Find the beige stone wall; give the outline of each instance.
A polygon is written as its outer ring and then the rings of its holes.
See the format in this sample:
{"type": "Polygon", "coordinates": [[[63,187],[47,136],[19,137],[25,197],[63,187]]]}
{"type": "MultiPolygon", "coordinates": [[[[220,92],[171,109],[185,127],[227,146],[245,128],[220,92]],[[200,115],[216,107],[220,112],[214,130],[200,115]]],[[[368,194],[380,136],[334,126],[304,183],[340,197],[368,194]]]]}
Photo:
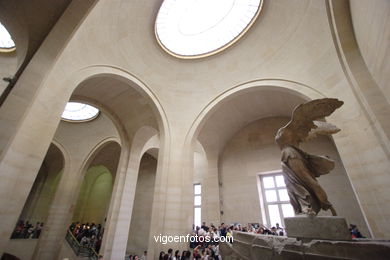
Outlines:
{"type": "MultiPolygon", "coordinates": [[[[226,223],[241,223],[245,225],[248,223],[264,223],[262,216],[262,206],[258,197],[262,195],[258,185],[259,173],[281,170],[280,161],[280,150],[274,140],[275,134],[279,128],[287,123],[289,119],[284,117],[273,117],[259,120],[250,124],[238,132],[226,146],[220,160],[220,173],[222,185],[221,191],[223,195],[223,211],[222,220],[226,223]]],[[[339,216],[345,217],[349,223],[357,224],[364,235],[369,236],[369,233],[361,211],[348,177],[334,143],[328,137],[321,137],[306,143],[301,146],[307,152],[320,155],[326,155],[335,160],[336,166],[332,172],[319,178],[318,181],[325,190],[328,195],[330,201],[334,206],[339,216]]],[[[332,215],[328,212],[321,212],[320,215],[332,215]]]]}
{"type": "Polygon", "coordinates": [[[388,83],[390,80],[390,46],[389,42],[390,36],[390,21],[388,18],[390,15],[390,2],[386,0],[374,0],[370,1],[358,0],[351,0],[350,5],[353,25],[355,34],[359,47],[360,51],[371,74],[387,99],[388,103],[390,103],[390,88],[388,83]]]}
{"type": "Polygon", "coordinates": [[[29,240],[23,239],[19,239],[15,240],[9,240],[7,247],[6,252],[10,254],[18,257],[22,260],[28,260],[32,259],[32,257],[33,253],[38,241],[35,239],[27,239],[29,240]]]}
{"type": "Polygon", "coordinates": [[[45,173],[42,167],[35,181],[31,191],[21,214],[20,219],[25,221],[27,220],[35,226],[35,222],[45,222],[46,218],[47,218],[49,209],[55,193],[57,186],[61,176],[62,172],[53,173],[45,173]]]}
{"type": "Polygon", "coordinates": [[[142,256],[144,251],[148,250],[150,235],[152,208],[156,174],[157,160],[148,154],[145,154],[141,160],[137,183],[131,222],[127,244],[126,254],[137,254],[138,256],[142,256]]]}
{"type": "Polygon", "coordinates": [[[100,224],[104,225],[104,220],[106,216],[110,200],[113,186],[113,177],[109,170],[102,165],[89,168],[85,175],[80,191],[79,196],[75,208],[72,222],[90,223],[100,224]]]}

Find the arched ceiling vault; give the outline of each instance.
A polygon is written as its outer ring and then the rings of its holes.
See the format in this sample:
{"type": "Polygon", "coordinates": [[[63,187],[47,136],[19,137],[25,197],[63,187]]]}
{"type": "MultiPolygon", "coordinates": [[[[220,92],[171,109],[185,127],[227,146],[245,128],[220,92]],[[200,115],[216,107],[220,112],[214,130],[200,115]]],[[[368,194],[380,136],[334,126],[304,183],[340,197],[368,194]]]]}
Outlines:
{"type": "MultiPolygon", "coordinates": [[[[330,64],[338,59],[332,52],[334,47],[328,26],[329,27],[324,2],[295,0],[287,1],[264,1],[263,11],[256,22],[240,41],[221,53],[199,60],[184,60],[173,57],[166,53],[158,44],[154,34],[154,23],[156,15],[162,1],[131,1],[99,1],[68,45],[58,64],[61,65],[61,75],[64,69],[85,68],[92,64],[103,65],[108,64],[128,72],[140,79],[154,92],[164,108],[169,120],[179,122],[181,128],[188,127],[200,110],[210,102],[210,98],[217,96],[228,87],[257,79],[272,78],[279,78],[297,81],[310,85],[323,87],[327,84],[325,78],[340,79],[334,72],[322,68],[335,67],[330,64]],[[197,101],[189,104],[189,98],[197,101]],[[90,48],[86,48],[87,44],[93,42],[90,48]]],[[[111,95],[109,87],[107,95],[111,95]]]]}
{"type": "Polygon", "coordinates": [[[135,89],[137,87],[129,85],[129,82],[124,82],[109,76],[98,76],[86,80],[77,87],[73,93],[71,99],[82,100],[93,100],[99,104],[101,104],[110,109],[115,115],[125,129],[130,139],[131,139],[138,129],[144,125],[148,125],[158,129],[158,122],[150,100],[146,97],[142,95],[135,89]]]}
{"type": "Polygon", "coordinates": [[[17,54],[19,61],[19,65],[24,62],[25,59],[29,60],[42,43],[50,31],[57,22],[72,0],[58,0],[54,1],[48,0],[37,0],[33,1],[24,0],[20,1],[1,1],[0,6],[0,20],[7,28],[15,42],[17,50],[17,54]]]}
{"type": "Polygon", "coordinates": [[[218,154],[222,151],[227,142],[232,138],[234,134],[250,123],[259,119],[268,117],[281,116],[290,117],[294,107],[306,101],[302,96],[289,92],[274,90],[262,90],[261,87],[254,90],[242,93],[238,93],[230,99],[222,100],[220,105],[216,108],[208,118],[199,133],[198,138],[206,151],[210,149],[218,154]]]}
{"type": "Polygon", "coordinates": [[[388,103],[390,103],[390,88],[388,83],[390,80],[390,61],[390,46],[389,42],[390,36],[390,1],[386,0],[366,1],[358,1],[350,1],[350,8],[353,28],[360,51],[363,58],[369,71],[387,99],[388,103]]]}
{"type": "Polygon", "coordinates": [[[59,172],[64,168],[64,157],[61,151],[55,144],[51,143],[44,159],[43,164],[45,164],[47,166],[48,170],[48,172],[58,173],[59,172]]]}
{"type": "Polygon", "coordinates": [[[104,146],[95,156],[91,162],[89,166],[89,168],[95,166],[102,165],[106,167],[110,172],[113,176],[114,179],[117,169],[121,152],[121,148],[119,144],[115,142],[110,142],[104,146]]]}

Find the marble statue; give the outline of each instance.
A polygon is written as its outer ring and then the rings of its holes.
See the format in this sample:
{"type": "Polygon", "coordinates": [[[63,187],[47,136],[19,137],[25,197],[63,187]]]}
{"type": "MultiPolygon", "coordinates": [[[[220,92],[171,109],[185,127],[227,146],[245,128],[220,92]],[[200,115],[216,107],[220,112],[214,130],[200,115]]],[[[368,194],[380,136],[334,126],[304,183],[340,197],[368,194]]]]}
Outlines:
{"type": "Polygon", "coordinates": [[[324,121],[324,117],[331,115],[335,110],[343,105],[343,102],[337,99],[329,98],[324,98],[315,100],[299,105],[294,109],[291,120],[283,127],[278,130],[275,139],[281,150],[281,161],[283,173],[291,203],[296,214],[317,215],[320,210],[331,210],[333,216],[337,215],[335,210],[329,201],[325,192],[318,182],[316,178],[322,175],[327,174],[335,167],[335,162],[326,156],[321,156],[309,154],[299,149],[299,144],[304,141],[311,139],[319,135],[328,135],[336,133],[341,130],[333,125],[324,121]]]}

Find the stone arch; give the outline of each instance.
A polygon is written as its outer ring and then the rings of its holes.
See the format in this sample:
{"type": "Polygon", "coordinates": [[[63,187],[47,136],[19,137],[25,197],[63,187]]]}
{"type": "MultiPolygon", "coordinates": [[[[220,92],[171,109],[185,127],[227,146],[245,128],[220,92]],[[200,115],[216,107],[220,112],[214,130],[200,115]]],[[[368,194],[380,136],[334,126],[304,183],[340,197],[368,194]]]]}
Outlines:
{"type": "Polygon", "coordinates": [[[42,235],[34,252],[33,259],[49,259],[55,257],[55,255],[59,254],[63,239],[72,220],[82,185],[85,176],[84,176],[91,164],[101,151],[110,145],[114,144],[121,148],[120,142],[117,137],[109,137],[105,138],[95,145],[83,159],[77,160],[71,157],[71,161],[70,166],[67,171],[63,173],[60,182],[59,189],[57,190],[53,201],[54,205],[50,209],[49,216],[47,220],[47,224],[42,233],[42,235]],[[65,208],[66,213],[63,212],[65,208]]]}
{"type": "Polygon", "coordinates": [[[225,102],[230,100],[239,95],[246,93],[259,91],[274,90],[280,91],[286,93],[290,93],[298,96],[303,99],[308,100],[318,98],[323,98],[326,96],[317,90],[309,86],[302,83],[297,82],[288,80],[274,79],[263,79],[259,80],[255,80],[234,86],[230,88],[213,99],[209,103],[199,114],[192,124],[191,128],[187,135],[186,142],[193,142],[196,138],[204,124],[211,115],[215,111],[225,102]]]}
{"type": "MultiPolygon", "coordinates": [[[[54,127],[54,122],[58,122],[59,115],[61,114],[68,100],[77,100],[92,104],[103,111],[113,122],[119,134],[122,149],[118,169],[118,175],[122,178],[128,178],[125,173],[133,167],[131,154],[135,154],[135,148],[140,149],[137,135],[137,131],[145,126],[157,129],[163,144],[168,144],[168,142],[163,142],[169,133],[167,120],[163,109],[157,98],[149,88],[140,80],[126,71],[112,66],[97,65],[84,68],[76,71],[66,80],[59,82],[54,76],[50,75],[41,87],[41,93],[46,91],[49,96],[56,96],[56,99],[48,100],[46,95],[45,103],[39,104],[39,100],[36,101],[29,113],[40,113],[39,110],[44,109],[51,108],[50,118],[46,118],[46,121],[50,121],[54,127]]],[[[114,192],[111,201],[109,211],[107,218],[108,223],[111,219],[115,222],[116,217],[111,214],[119,214],[113,208],[118,207],[122,207],[119,202],[120,196],[114,194],[116,192],[123,193],[124,180],[114,182],[114,192]]],[[[106,242],[106,237],[115,235],[109,232],[110,228],[114,233],[118,226],[114,223],[113,226],[108,225],[105,235],[102,248],[110,248],[117,246],[110,240],[106,242]]],[[[106,256],[114,251],[104,252],[106,256]]],[[[53,255],[56,250],[50,250],[53,255]]],[[[120,252],[116,249],[114,253],[120,252]]],[[[38,100],[42,95],[37,96],[38,100]]]]}
{"type": "Polygon", "coordinates": [[[63,159],[63,171],[66,172],[68,171],[70,162],[70,157],[69,153],[65,147],[58,141],[54,138],[52,141],[52,144],[61,152],[63,159]]]}
{"type": "Polygon", "coordinates": [[[142,154],[147,153],[148,153],[157,159],[158,155],[158,152],[160,148],[160,142],[158,134],[157,134],[153,136],[152,136],[145,144],[142,150],[142,154]]]}
{"type": "Polygon", "coordinates": [[[131,212],[131,216],[129,228],[129,232],[127,238],[126,254],[135,254],[142,255],[145,250],[154,245],[149,239],[151,236],[153,211],[156,207],[155,194],[158,187],[156,180],[158,176],[161,177],[161,166],[158,165],[159,159],[159,149],[158,136],[154,135],[145,142],[141,150],[139,160],[137,172],[137,179],[133,181],[137,183],[134,192],[134,199],[131,212]]]}
{"type": "MultiPolygon", "coordinates": [[[[75,210],[75,207],[77,203],[77,199],[79,195],[82,184],[86,176],[85,176],[92,163],[99,154],[103,150],[110,145],[114,144],[116,145],[122,150],[121,147],[120,143],[118,139],[114,137],[109,137],[102,140],[97,144],[93,147],[82,163],[80,168],[78,170],[77,168],[77,173],[73,176],[78,176],[78,178],[82,181],[76,185],[76,187],[73,201],[74,201],[72,209],[75,210]]],[[[112,169],[108,169],[112,176],[112,177],[114,181],[116,176],[115,172],[112,172],[112,169]]],[[[68,172],[64,170],[64,174],[68,174],[68,172]]],[[[75,213],[73,211],[72,218],[75,213]]],[[[121,157],[122,155],[122,151],[121,152],[121,157]]],[[[69,219],[68,223],[71,220],[69,219]]],[[[106,166],[103,167],[107,168],[106,166]]]]}
{"type": "MultiPolygon", "coordinates": [[[[105,163],[95,165],[91,165],[96,159],[101,152],[104,152],[104,149],[110,147],[108,146],[113,145],[117,146],[121,150],[122,150],[118,138],[110,137],[101,141],[91,150],[89,154],[85,159],[83,163],[81,168],[80,168],[78,176],[82,180],[79,184],[77,190],[77,197],[74,199],[78,200],[74,203],[75,207],[75,212],[72,213],[74,219],[77,209],[79,209],[79,216],[83,216],[84,206],[78,204],[83,202],[80,197],[84,191],[82,190],[84,182],[86,181],[88,176],[89,170],[95,166],[100,166],[107,170],[110,174],[113,182],[117,176],[115,169],[117,170],[119,167],[119,160],[118,158],[117,166],[111,167],[109,165],[105,165],[105,163]]],[[[100,172],[92,178],[92,183],[89,183],[91,188],[93,188],[94,184],[97,180],[103,173],[100,172]]],[[[91,198],[90,195],[92,194],[87,194],[88,196],[84,201],[84,203],[89,203],[91,198]]],[[[110,203],[111,193],[110,194],[107,202],[108,206],[110,203]]],[[[124,152],[120,151],[120,156],[122,156],[124,152]]],[[[106,214],[107,216],[108,207],[106,207],[106,214]]],[[[112,192],[113,187],[111,187],[111,192],[112,192]]],[[[103,222],[99,224],[104,224],[103,222]]]]}
{"type": "Polygon", "coordinates": [[[83,174],[88,168],[93,160],[100,151],[102,150],[108,145],[112,143],[115,143],[121,146],[119,142],[116,138],[112,137],[111,137],[104,139],[97,144],[90,152],[88,156],[87,156],[82,164],[82,166],[79,171],[79,174],[83,174]]]}
{"type": "Polygon", "coordinates": [[[154,128],[149,126],[144,126],[140,128],[136,132],[135,136],[134,141],[132,144],[131,151],[134,155],[141,156],[150,149],[155,148],[159,148],[159,135],[158,131],[154,128]]]}
{"type": "Polygon", "coordinates": [[[49,147],[38,173],[31,190],[20,215],[20,220],[28,221],[33,224],[37,222],[45,222],[49,213],[49,209],[58,185],[59,180],[67,167],[68,160],[65,148],[60,144],[54,140],[49,147]]]}
{"type": "MultiPolygon", "coordinates": [[[[284,80],[267,79],[265,80],[257,80],[233,87],[212,100],[207,107],[203,109],[193,124],[191,129],[188,133],[186,143],[190,147],[194,147],[194,143],[199,141],[205,149],[210,168],[214,168],[214,175],[220,175],[220,157],[226,143],[233,137],[235,133],[249,124],[259,119],[277,116],[282,116],[289,119],[291,112],[295,106],[308,100],[325,97],[325,95],[310,87],[300,83],[284,80]],[[256,96],[260,97],[257,100],[256,96]]],[[[214,189],[219,189],[220,181],[220,176],[218,176],[218,181],[214,183],[214,189]]],[[[364,219],[364,213],[360,207],[359,201],[357,201],[359,210],[363,213],[364,219]]],[[[348,184],[350,181],[348,175],[344,173],[347,177],[348,184]]],[[[223,208],[221,204],[221,212],[223,212],[223,208]]],[[[332,138],[330,143],[334,144],[332,138]]],[[[354,193],[353,187],[351,192],[354,193]]]]}
{"type": "MultiPolygon", "coordinates": [[[[219,176],[218,178],[219,156],[224,145],[234,133],[247,124],[262,117],[271,116],[270,109],[259,108],[253,100],[252,103],[242,102],[248,105],[246,109],[242,109],[238,112],[233,110],[238,105],[234,101],[246,96],[252,98],[260,97],[267,94],[269,98],[274,93],[279,98],[278,104],[282,104],[279,96],[292,97],[292,100],[284,110],[279,109],[277,112],[282,113],[289,116],[293,107],[303,101],[318,98],[323,98],[324,94],[307,85],[294,81],[278,79],[263,79],[259,80],[254,80],[234,86],[225,91],[210,101],[208,105],[198,114],[186,136],[185,142],[186,152],[185,156],[186,164],[185,171],[190,176],[194,175],[194,148],[198,140],[204,149],[207,156],[208,173],[214,176],[213,180],[206,185],[213,188],[216,193],[212,195],[219,198],[219,176]],[[238,121],[234,127],[228,124],[222,125],[218,125],[217,121],[230,122],[234,123],[234,119],[238,121]],[[208,135],[208,141],[203,140],[202,134],[206,133],[207,127],[209,131],[208,135]],[[225,109],[224,118],[217,116],[218,111],[221,111],[225,109]],[[230,106],[232,110],[225,110],[230,106]],[[240,117],[249,114],[243,119],[240,117]],[[261,114],[261,109],[266,111],[261,114]],[[260,113],[255,112],[258,108],[260,113]],[[251,109],[252,104],[255,108],[251,109]]],[[[209,213],[211,217],[210,220],[217,221],[220,219],[220,201],[213,201],[215,210],[209,213]]],[[[187,215],[185,216],[186,226],[192,226],[192,202],[188,205],[182,205],[186,209],[187,215]]],[[[186,189],[191,191],[193,183],[192,177],[185,181],[186,189]]],[[[186,192],[184,196],[186,201],[192,201],[192,192],[186,192]]]]}
{"type": "Polygon", "coordinates": [[[84,222],[99,224],[104,224],[105,213],[107,206],[107,198],[111,197],[112,188],[115,175],[106,167],[102,164],[103,165],[96,165],[89,167],[83,179],[82,185],[79,193],[77,202],[75,205],[75,210],[73,214],[72,222],[80,221],[82,223],[86,223],[84,222]],[[98,194],[99,200],[95,200],[96,194],[96,184],[103,179],[105,180],[104,190],[98,194]],[[97,204],[101,210],[96,210],[97,204]]]}
{"type": "MultiPolygon", "coordinates": [[[[67,96],[72,99],[79,100],[87,100],[107,112],[111,119],[118,124],[118,120],[120,120],[111,107],[96,99],[77,93],[77,88],[82,87],[85,82],[95,79],[111,79],[125,84],[130,88],[135,90],[139,94],[146,99],[146,102],[150,105],[155,117],[156,117],[157,125],[161,137],[162,137],[169,132],[168,122],[165,111],[157,97],[149,87],[140,79],[128,72],[113,66],[97,65],[91,66],[76,71],[72,77],[69,77],[73,80],[64,82],[58,87],[74,86],[68,90],[67,96]],[[71,96],[73,93],[73,99],[71,96]]],[[[123,125],[118,127],[123,129],[123,125]]]]}
{"type": "Polygon", "coordinates": [[[94,1],[85,1],[81,3],[72,2],[68,0],[64,0],[54,4],[48,4],[43,1],[35,2],[24,2],[23,5],[17,5],[12,2],[2,2],[0,10],[0,19],[10,32],[16,44],[16,52],[10,53],[12,57],[12,67],[9,63],[6,69],[4,66],[3,72],[7,73],[6,77],[12,78],[11,82],[7,85],[2,94],[0,100],[0,104],[5,106],[18,101],[11,98],[10,103],[4,101],[9,97],[20,94],[20,92],[25,93],[25,103],[19,107],[19,114],[24,113],[33,98],[34,94],[38,92],[40,86],[48,73],[57,60],[58,56],[63,52],[64,48],[96,2],[94,1]],[[37,19],[39,12],[46,13],[50,11],[53,14],[48,17],[41,16],[37,19]],[[29,77],[21,77],[22,74],[30,75],[34,75],[35,79],[32,83],[29,77]],[[40,8],[34,8],[38,3],[40,8]],[[41,68],[38,74],[36,68],[41,68]],[[44,59],[47,62],[41,63],[44,59]],[[49,53],[47,49],[51,50],[49,53]],[[25,87],[27,87],[27,93],[25,87]]]}
{"type": "Polygon", "coordinates": [[[390,115],[389,97],[384,86],[381,87],[375,80],[369,69],[359,48],[357,39],[355,34],[361,28],[354,28],[353,21],[351,15],[351,7],[349,1],[326,0],[328,20],[331,31],[334,45],[338,55],[340,64],[351,89],[363,111],[366,118],[370,123],[387,157],[390,158],[390,122],[388,119],[390,115]]]}
{"type": "MultiPolygon", "coordinates": [[[[127,164],[123,170],[122,187],[123,191],[120,197],[116,198],[110,206],[110,212],[113,213],[114,208],[122,214],[127,215],[118,221],[114,219],[108,228],[103,241],[104,255],[120,255],[125,254],[127,241],[122,238],[124,237],[128,238],[128,233],[130,229],[130,223],[131,223],[136,190],[141,161],[144,156],[151,156],[145,153],[154,149],[160,149],[160,134],[157,129],[149,125],[145,125],[137,129],[133,137],[127,160],[127,164]],[[116,239],[121,239],[121,243],[116,243],[116,239]],[[119,231],[121,235],[117,235],[119,231]]],[[[158,153],[157,164],[157,168],[155,176],[156,180],[154,186],[154,190],[159,187],[160,183],[158,180],[162,178],[162,152],[158,153]]],[[[155,210],[159,206],[154,206],[156,194],[153,194],[153,201],[151,218],[153,221],[153,217],[155,210]]],[[[108,216],[108,220],[114,215],[108,216]]]]}

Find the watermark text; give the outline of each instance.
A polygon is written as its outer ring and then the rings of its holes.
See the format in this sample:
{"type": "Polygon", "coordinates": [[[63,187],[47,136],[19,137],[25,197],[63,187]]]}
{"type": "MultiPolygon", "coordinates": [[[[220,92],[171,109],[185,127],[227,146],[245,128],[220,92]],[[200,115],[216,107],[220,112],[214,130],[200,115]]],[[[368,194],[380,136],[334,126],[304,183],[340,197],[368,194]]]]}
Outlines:
{"type": "Polygon", "coordinates": [[[158,243],[164,244],[164,245],[168,243],[177,243],[181,242],[186,243],[205,243],[216,242],[214,243],[223,242],[228,242],[233,243],[233,237],[229,236],[228,237],[220,236],[222,237],[216,236],[217,237],[203,236],[193,236],[189,234],[185,235],[174,235],[176,236],[168,235],[164,235],[160,234],[160,235],[154,237],[155,242],[158,243]]]}

